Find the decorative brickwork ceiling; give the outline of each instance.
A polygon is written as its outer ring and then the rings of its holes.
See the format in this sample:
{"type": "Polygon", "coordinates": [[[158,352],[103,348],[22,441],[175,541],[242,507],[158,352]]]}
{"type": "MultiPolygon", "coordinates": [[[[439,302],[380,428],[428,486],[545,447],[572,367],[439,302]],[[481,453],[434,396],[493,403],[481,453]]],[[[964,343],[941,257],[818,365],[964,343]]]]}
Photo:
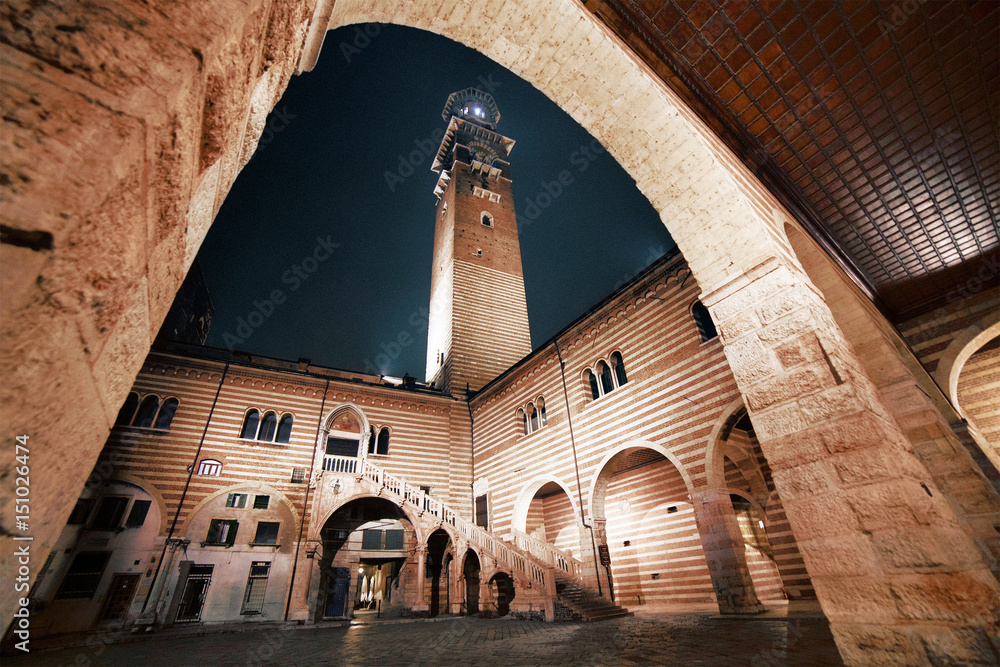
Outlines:
{"type": "Polygon", "coordinates": [[[1000,2],[927,2],[923,0],[851,2],[798,2],[589,0],[585,6],[607,24],[713,127],[895,322],[942,304],[950,288],[979,271],[988,257],[992,268],[998,251],[997,219],[1000,207],[1000,151],[997,132],[1000,85],[1000,2]]]}

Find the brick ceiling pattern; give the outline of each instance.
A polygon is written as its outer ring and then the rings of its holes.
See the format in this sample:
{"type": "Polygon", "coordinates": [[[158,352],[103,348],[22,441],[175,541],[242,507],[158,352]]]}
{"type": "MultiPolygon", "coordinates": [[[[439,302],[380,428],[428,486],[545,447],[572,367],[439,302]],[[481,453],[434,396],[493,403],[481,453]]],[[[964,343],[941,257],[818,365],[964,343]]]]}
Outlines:
{"type": "Polygon", "coordinates": [[[844,2],[673,0],[591,0],[586,4],[646,60],[703,116],[713,113],[726,141],[779,195],[826,242],[894,320],[933,306],[951,286],[940,274],[955,276],[951,268],[978,260],[999,246],[997,216],[1000,211],[1000,149],[998,115],[1000,89],[1000,1],[950,2],[923,0],[844,2]]]}

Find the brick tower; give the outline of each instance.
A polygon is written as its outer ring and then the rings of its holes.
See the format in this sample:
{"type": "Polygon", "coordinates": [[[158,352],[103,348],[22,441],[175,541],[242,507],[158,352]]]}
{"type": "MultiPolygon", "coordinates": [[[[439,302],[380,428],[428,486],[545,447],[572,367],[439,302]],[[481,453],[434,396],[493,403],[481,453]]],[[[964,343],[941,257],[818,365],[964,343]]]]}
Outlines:
{"type": "Polygon", "coordinates": [[[440,175],[434,192],[439,198],[436,217],[427,354],[427,380],[454,394],[478,390],[531,351],[521,259],[508,158],[514,141],[494,131],[500,115],[492,95],[471,88],[450,95],[441,116],[448,125],[432,167],[440,175]]]}

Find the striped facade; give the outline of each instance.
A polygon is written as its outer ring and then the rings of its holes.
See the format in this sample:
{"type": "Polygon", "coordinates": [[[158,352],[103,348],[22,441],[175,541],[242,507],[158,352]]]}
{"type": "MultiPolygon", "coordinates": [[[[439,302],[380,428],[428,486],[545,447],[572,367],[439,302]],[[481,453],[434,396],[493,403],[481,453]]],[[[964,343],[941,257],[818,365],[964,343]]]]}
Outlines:
{"type": "MultiPolygon", "coordinates": [[[[397,553],[394,608],[466,612],[470,587],[478,587],[482,604],[495,603],[500,563],[475,546],[484,579],[475,581],[461,569],[475,548],[446,523],[444,551],[421,550],[439,519],[423,517],[431,499],[467,522],[475,521],[475,496],[485,496],[489,534],[508,544],[531,537],[575,563],[585,581],[626,606],[716,600],[709,564],[717,547],[705,547],[704,532],[712,520],[701,494],[713,487],[734,498],[747,573],[761,599],[810,596],[811,588],[765,463],[751,431],[732,426],[742,404],[717,338],[704,342],[689,310],[699,294],[681,257],[668,256],[466,400],[423,385],[402,386],[374,376],[180,346],[151,354],[133,389],[139,400],[151,395],[180,402],[168,431],[123,424],[115,428],[94,475],[126,482],[155,500],[156,526],[129,548],[143,557],[121,564],[122,573],[105,572],[91,599],[91,614],[59,615],[71,601],[55,599],[76,555],[99,534],[70,526],[64,534],[65,550],[53,559],[37,593],[53,600],[42,620],[54,633],[109,621],[95,619],[113,574],[141,574],[124,618],[140,621],[156,610],[159,623],[181,622],[193,572],[214,569],[198,622],[248,621],[286,618],[323,619],[331,586],[330,572],[372,568],[356,532],[345,542],[336,542],[337,526],[363,531],[372,503],[400,507],[382,517],[405,527],[407,549],[397,553]],[[358,458],[428,494],[397,501],[392,494],[365,490],[357,466],[345,471],[330,467],[325,437],[338,432],[337,417],[349,413],[358,424],[358,458]],[[294,418],[287,444],[240,437],[250,410],[294,418]],[[620,357],[625,371],[595,400],[586,373],[620,357]],[[266,561],[270,568],[259,614],[243,614],[251,590],[248,575],[266,561]],[[238,521],[233,545],[206,543],[214,520],[238,521]],[[275,545],[254,544],[260,522],[281,524],[275,545]],[[527,436],[519,411],[529,403],[546,408],[527,436]],[[368,450],[368,433],[389,428],[388,453],[368,450]],[[422,583],[420,558],[443,569],[422,583]],[[247,508],[225,507],[232,494],[247,496],[247,508]],[[606,544],[611,566],[601,566],[597,546],[606,544]],[[220,464],[216,475],[199,474],[207,461],[220,464]],[[249,507],[258,495],[271,499],[265,509],[249,507]],[[367,510],[349,510],[367,497],[367,510]]],[[[527,590],[518,589],[524,610],[543,608],[527,590]]],[[[349,595],[360,596],[360,578],[349,580],[349,595]]],[[[100,483],[86,493],[100,497],[100,483]]]]}

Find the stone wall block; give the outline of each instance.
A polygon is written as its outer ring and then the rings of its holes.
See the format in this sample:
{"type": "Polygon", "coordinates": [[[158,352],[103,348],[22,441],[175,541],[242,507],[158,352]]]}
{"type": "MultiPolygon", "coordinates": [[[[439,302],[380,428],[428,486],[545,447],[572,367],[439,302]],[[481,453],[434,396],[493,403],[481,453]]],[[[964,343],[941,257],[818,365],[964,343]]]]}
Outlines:
{"type": "Polygon", "coordinates": [[[813,363],[825,360],[825,354],[815,333],[808,333],[793,339],[774,348],[774,354],[782,368],[789,369],[804,363],[813,363]]]}
{"type": "Polygon", "coordinates": [[[769,382],[757,384],[744,394],[750,410],[762,410],[775,404],[785,402],[803,396],[808,396],[824,389],[836,386],[835,380],[826,367],[816,364],[807,367],[803,367],[779,376],[769,382]]]}
{"type": "Polygon", "coordinates": [[[756,310],[761,322],[767,325],[792,312],[803,309],[810,305],[813,301],[805,290],[790,289],[784,291],[760,304],[756,310]]]}
{"type": "Polygon", "coordinates": [[[748,385],[769,378],[778,370],[777,365],[772,362],[768,351],[755,337],[749,336],[737,342],[726,346],[725,351],[731,369],[738,382],[743,382],[748,385]]]}
{"type": "MultiPolygon", "coordinates": [[[[780,267],[754,279],[747,285],[729,294],[714,294],[710,293],[706,295],[706,304],[716,321],[723,321],[740,313],[749,310],[753,310],[758,303],[781,293],[798,282],[789,269],[780,267]]],[[[697,276],[698,272],[692,267],[697,276]]]]}
{"type": "Polygon", "coordinates": [[[810,462],[791,468],[785,468],[781,470],[780,496],[784,499],[789,500],[797,498],[808,497],[826,493],[835,487],[828,470],[828,463],[823,461],[810,462]]]}
{"type": "MultiPolygon", "coordinates": [[[[787,405],[774,407],[762,412],[751,415],[755,430],[763,446],[763,441],[772,439],[803,431],[809,426],[809,420],[798,404],[787,405]]],[[[767,456],[768,449],[764,448],[765,456],[767,456]]]]}
{"type": "MultiPolygon", "coordinates": [[[[860,532],[860,525],[856,513],[852,512],[846,501],[842,492],[833,492],[814,497],[786,498],[784,487],[786,472],[775,473],[775,482],[797,539],[800,545],[809,540],[822,537],[828,538],[860,532]]],[[[808,568],[809,564],[808,558],[806,562],[808,568]]]]}
{"type": "Polygon", "coordinates": [[[854,384],[842,384],[813,394],[799,400],[802,411],[810,423],[816,425],[855,413],[859,412],[866,407],[866,403],[854,384]]]}
{"type": "Polygon", "coordinates": [[[899,613],[896,605],[897,599],[895,592],[888,582],[869,577],[858,576],[849,578],[839,578],[813,577],[812,580],[819,598],[823,603],[823,610],[830,622],[832,628],[843,622],[852,623],[863,617],[873,624],[890,623],[899,620],[899,613]]]}
{"type": "Polygon", "coordinates": [[[850,623],[848,618],[844,622],[831,627],[841,656],[846,665],[870,665],[908,667],[927,664],[927,657],[919,644],[915,643],[911,635],[892,627],[878,625],[850,623]]]}
{"type": "Polygon", "coordinates": [[[885,444],[890,439],[899,438],[889,424],[875,415],[867,412],[858,412],[854,414],[844,416],[838,420],[836,429],[823,429],[821,436],[827,449],[831,453],[835,453],[885,444]]]}
{"type": "Polygon", "coordinates": [[[919,478],[920,466],[909,457],[901,458],[886,448],[876,447],[867,449],[853,450],[834,455],[832,461],[834,469],[840,482],[839,486],[850,486],[889,478],[901,474],[919,478]]]}
{"type": "Polygon", "coordinates": [[[754,312],[750,311],[749,312],[741,313],[718,325],[718,329],[724,341],[728,343],[735,341],[742,336],[749,333],[756,332],[761,326],[754,312]]]}
{"type": "Polygon", "coordinates": [[[916,481],[898,479],[864,486],[852,487],[848,496],[849,503],[859,519],[861,526],[869,532],[906,526],[915,526],[921,523],[919,516],[936,519],[940,517],[940,513],[933,510],[933,506],[922,502],[918,494],[925,493],[916,481]]]}
{"type": "Polygon", "coordinates": [[[771,440],[768,445],[767,462],[772,470],[790,468],[824,459],[828,456],[821,434],[814,432],[807,432],[794,433],[771,440]]]}
{"type": "Polygon", "coordinates": [[[921,621],[941,621],[966,625],[982,625],[994,633],[999,629],[1000,619],[996,612],[1000,607],[1000,589],[995,578],[983,571],[979,573],[960,572],[955,573],[915,574],[894,578],[891,585],[901,616],[906,619],[921,621]]]}
{"type": "Polygon", "coordinates": [[[965,567],[973,565],[978,561],[974,557],[976,550],[970,538],[960,528],[946,529],[935,527],[914,527],[901,530],[884,530],[871,535],[872,543],[885,570],[919,571],[947,567],[965,567]]]}
{"type": "Polygon", "coordinates": [[[758,333],[761,340],[775,346],[789,340],[816,330],[818,324],[812,310],[808,308],[801,308],[785,315],[781,318],[763,327],[758,333]]]}
{"type": "Polygon", "coordinates": [[[132,291],[132,299],[127,308],[108,335],[100,353],[93,364],[94,376],[104,404],[108,422],[113,423],[121,407],[122,397],[127,395],[148,353],[154,333],[149,320],[148,283],[143,276],[132,291]]]}
{"type": "Polygon", "coordinates": [[[832,539],[820,539],[798,542],[798,548],[807,562],[810,577],[814,579],[818,577],[856,577],[859,573],[877,570],[878,563],[874,556],[871,545],[867,537],[860,535],[842,535],[832,539]]]}
{"type": "MultiPolygon", "coordinates": [[[[958,664],[963,665],[996,665],[999,661],[997,648],[991,644],[990,638],[981,628],[961,627],[940,627],[930,631],[926,631],[921,634],[920,641],[931,665],[944,667],[958,664]]],[[[1000,639],[994,638],[994,642],[1000,643],[1000,639]]]]}

